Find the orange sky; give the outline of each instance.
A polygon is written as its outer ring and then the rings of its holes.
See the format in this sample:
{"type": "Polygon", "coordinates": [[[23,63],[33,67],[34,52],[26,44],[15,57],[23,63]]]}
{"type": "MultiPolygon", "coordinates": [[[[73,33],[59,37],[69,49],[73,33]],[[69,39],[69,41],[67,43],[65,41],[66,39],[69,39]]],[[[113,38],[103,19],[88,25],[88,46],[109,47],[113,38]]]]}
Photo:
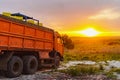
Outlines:
{"type": "Polygon", "coordinates": [[[97,36],[120,36],[119,32],[120,30],[120,0],[39,0],[35,1],[31,0],[9,0],[11,1],[5,0],[1,0],[0,3],[0,7],[1,7],[0,11],[1,13],[5,11],[12,12],[14,13],[19,12],[35,18],[40,20],[40,22],[42,22],[44,26],[54,29],[59,32],[65,34],[67,34],[71,36],[84,36],[81,34],[76,32],[78,32],[84,30],[88,28],[93,28],[101,33],[97,36]]]}

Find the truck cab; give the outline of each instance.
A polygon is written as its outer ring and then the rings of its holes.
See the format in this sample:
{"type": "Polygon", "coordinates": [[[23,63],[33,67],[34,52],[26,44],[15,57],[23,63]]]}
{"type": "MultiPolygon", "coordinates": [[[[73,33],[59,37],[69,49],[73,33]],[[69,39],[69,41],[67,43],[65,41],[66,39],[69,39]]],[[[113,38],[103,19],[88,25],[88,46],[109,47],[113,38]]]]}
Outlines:
{"type": "Polygon", "coordinates": [[[60,34],[57,32],[55,32],[55,39],[54,37],[55,40],[54,42],[55,46],[55,50],[61,55],[59,56],[63,56],[64,50],[63,41],[60,34]]]}

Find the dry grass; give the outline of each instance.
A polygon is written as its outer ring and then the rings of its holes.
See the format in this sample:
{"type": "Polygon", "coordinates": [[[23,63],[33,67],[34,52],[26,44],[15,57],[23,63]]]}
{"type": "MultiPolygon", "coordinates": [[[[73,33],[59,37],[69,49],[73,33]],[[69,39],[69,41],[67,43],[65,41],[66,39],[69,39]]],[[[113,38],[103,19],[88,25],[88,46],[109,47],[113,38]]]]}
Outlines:
{"type": "Polygon", "coordinates": [[[67,69],[59,71],[67,74],[68,74],[72,76],[78,76],[83,75],[96,74],[101,72],[100,68],[94,65],[75,65],[77,66],[72,66],[67,69]]]}
{"type": "Polygon", "coordinates": [[[120,60],[120,37],[104,37],[102,38],[72,38],[72,39],[75,44],[75,49],[71,50],[69,50],[65,49],[65,53],[64,55],[65,61],[74,60],[88,60],[99,61],[114,60],[120,60]]]}

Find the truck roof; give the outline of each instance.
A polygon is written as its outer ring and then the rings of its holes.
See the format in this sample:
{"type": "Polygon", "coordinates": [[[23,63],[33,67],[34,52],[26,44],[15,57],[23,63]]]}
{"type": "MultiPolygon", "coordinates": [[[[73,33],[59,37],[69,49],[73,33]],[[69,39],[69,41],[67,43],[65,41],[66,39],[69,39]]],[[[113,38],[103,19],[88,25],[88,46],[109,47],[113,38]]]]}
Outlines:
{"type": "MultiPolygon", "coordinates": [[[[54,30],[43,26],[35,25],[37,24],[28,23],[28,22],[17,19],[12,18],[7,16],[5,16],[1,14],[0,13],[0,18],[1,18],[14,22],[22,25],[26,25],[28,27],[36,28],[42,30],[54,32],[54,30]]],[[[33,18],[31,17],[30,17],[26,16],[28,18],[33,18]]],[[[12,14],[15,15],[16,15],[16,14],[12,14]]],[[[21,15],[23,14],[20,14],[21,15]]],[[[23,15],[24,16],[26,15],[23,15]]],[[[18,14],[17,14],[17,15],[18,15],[18,14]]]]}

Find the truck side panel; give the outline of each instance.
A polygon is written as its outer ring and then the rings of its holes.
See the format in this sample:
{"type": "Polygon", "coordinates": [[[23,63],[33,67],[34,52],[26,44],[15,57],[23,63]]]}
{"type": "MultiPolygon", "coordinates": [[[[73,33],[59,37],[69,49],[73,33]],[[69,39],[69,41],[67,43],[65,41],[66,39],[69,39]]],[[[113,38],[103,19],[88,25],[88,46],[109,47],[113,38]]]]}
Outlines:
{"type": "Polygon", "coordinates": [[[40,39],[44,38],[44,31],[40,30],[36,30],[36,38],[40,38],[40,39]]]}
{"type": "Polygon", "coordinates": [[[7,47],[4,49],[11,49],[9,48],[17,49],[15,48],[19,49],[23,49],[22,50],[26,49],[39,50],[49,50],[49,51],[53,50],[53,37],[54,35],[52,30],[48,30],[41,28],[43,29],[37,28],[35,27],[37,26],[31,26],[22,24],[9,20],[5,19],[0,17],[0,49],[2,49],[2,47],[7,47]]]}
{"type": "Polygon", "coordinates": [[[13,37],[9,37],[9,47],[13,47],[22,48],[22,39],[20,38],[13,37]]]}
{"type": "Polygon", "coordinates": [[[35,33],[36,35],[35,30],[34,28],[26,27],[25,28],[25,36],[35,37],[35,33]]]}
{"type": "Polygon", "coordinates": [[[40,41],[36,41],[35,45],[35,49],[44,49],[44,42],[40,41]]]}
{"type": "Polygon", "coordinates": [[[8,47],[8,36],[4,36],[0,35],[0,46],[8,47]]]}
{"type": "Polygon", "coordinates": [[[19,25],[14,23],[11,23],[10,28],[10,32],[16,34],[23,35],[24,30],[24,26],[19,25]]]}
{"type": "Polygon", "coordinates": [[[34,49],[34,40],[26,39],[24,39],[24,45],[23,43],[24,48],[29,48],[34,49]]]}
{"type": "Polygon", "coordinates": [[[5,32],[9,32],[10,22],[4,21],[5,20],[0,20],[0,31],[5,32]]]}

